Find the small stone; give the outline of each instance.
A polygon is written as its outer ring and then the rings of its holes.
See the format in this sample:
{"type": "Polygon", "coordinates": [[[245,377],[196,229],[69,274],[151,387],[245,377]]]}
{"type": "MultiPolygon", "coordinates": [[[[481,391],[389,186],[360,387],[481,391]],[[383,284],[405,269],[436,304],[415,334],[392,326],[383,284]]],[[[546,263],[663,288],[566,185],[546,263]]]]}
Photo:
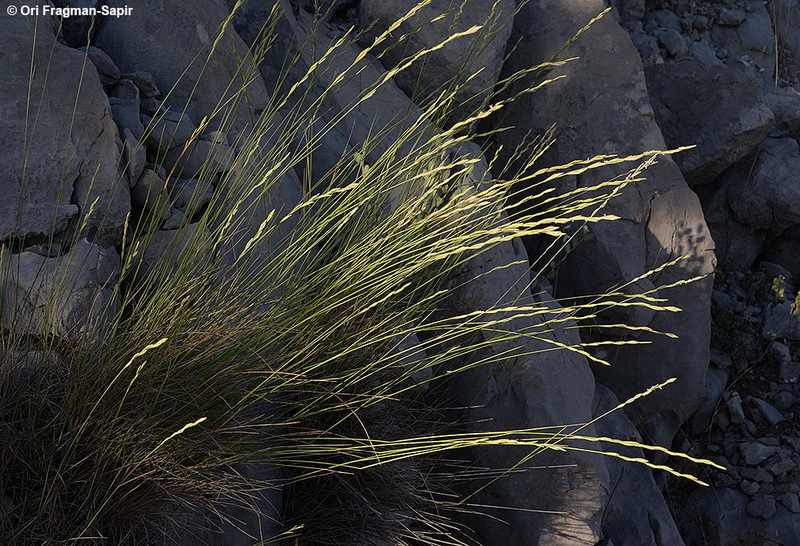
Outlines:
{"type": "Polygon", "coordinates": [[[792,471],[796,466],[792,460],[788,457],[780,457],[777,461],[771,462],[764,466],[764,469],[769,472],[775,476],[779,476],[785,473],[792,471]]]}
{"type": "Polygon", "coordinates": [[[757,494],[747,506],[747,510],[748,514],[754,517],[759,517],[767,519],[773,516],[776,512],[776,503],[774,498],[770,496],[762,494],[757,494]]]}
{"type": "Polygon", "coordinates": [[[134,101],[137,105],[137,109],[140,102],[140,94],[139,90],[131,80],[127,79],[122,79],[117,84],[112,92],[109,96],[112,98],[119,99],[125,101],[134,101]]]}
{"type": "Polygon", "coordinates": [[[789,392],[785,391],[779,391],[774,397],[774,401],[776,406],[781,409],[787,409],[791,408],[794,404],[795,399],[793,395],[789,392]]]}
{"type": "Polygon", "coordinates": [[[779,450],[779,448],[775,446],[768,446],[758,442],[747,442],[739,445],[739,449],[747,465],[753,466],[761,464],[770,457],[776,454],[779,450]]]}
{"type": "Polygon", "coordinates": [[[774,426],[783,421],[785,421],[785,418],[779,410],[767,402],[759,398],[753,397],[751,400],[771,425],[774,426]]]}
{"type": "Polygon", "coordinates": [[[200,139],[217,144],[221,144],[228,145],[228,139],[225,133],[221,131],[217,130],[218,131],[210,131],[206,132],[201,135],[200,139]]]}
{"type": "Polygon", "coordinates": [[[105,86],[109,86],[114,84],[120,79],[121,73],[119,69],[108,55],[98,47],[94,46],[82,47],[79,49],[86,53],[88,58],[94,65],[97,70],[101,83],[105,86]]]}
{"type": "Polygon", "coordinates": [[[724,66],[724,64],[717,56],[707,41],[703,40],[691,44],[690,52],[693,57],[707,65],[716,66],[724,66]]]}
{"type": "Polygon", "coordinates": [[[161,230],[175,230],[180,228],[185,222],[185,217],[182,211],[173,207],[171,210],[170,216],[164,223],[161,230]]]}
{"type": "Polygon", "coordinates": [[[147,146],[164,154],[171,149],[178,146],[182,146],[189,141],[197,128],[188,115],[175,115],[169,113],[153,118],[147,116],[143,116],[143,121],[150,131],[146,139],[147,146]]]}
{"type": "Polygon", "coordinates": [[[663,61],[657,39],[651,36],[643,34],[631,34],[631,40],[638,51],[642,60],[645,65],[651,65],[663,63],[663,61]]]}
{"type": "Polygon", "coordinates": [[[789,510],[794,513],[800,513],[800,499],[797,494],[791,493],[786,493],[781,500],[782,504],[789,510]]]}
{"type": "Polygon", "coordinates": [[[747,480],[743,480],[740,484],[740,489],[746,494],[752,497],[758,493],[760,487],[758,483],[752,482],[747,480]]]}
{"type": "Polygon", "coordinates": [[[145,148],[134,136],[130,129],[126,128],[122,132],[124,159],[125,163],[125,168],[128,175],[129,183],[132,188],[135,185],[144,170],[146,162],[146,152],[145,148]]]}
{"type": "Polygon", "coordinates": [[[720,14],[719,21],[720,26],[731,26],[731,27],[740,25],[744,21],[746,17],[746,13],[742,10],[738,9],[723,9],[720,14]]]}
{"type": "Polygon", "coordinates": [[[791,341],[800,341],[800,320],[792,314],[793,311],[791,302],[782,302],[768,308],[765,314],[763,324],[762,337],[767,340],[772,340],[776,338],[783,339],[787,339],[791,341]]]}
{"type": "Polygon", "coordinates": [[[689,50],[686,41],[680,33],[674,30],[665,30],[660,33],[658,37],[659,41],[673,58],[679,58],[688,54],[689,50]]]}
{"type": "Polygon", "coordinates": [[[151,97],[147,97],[141,100],[141,112],[146,115],[152,117],[161,111],[162,103],[161,101],[155,98],[151,97]]]}
{"type": "Polygon", "coordinates": [[[759,467],[754,468],[750,467],[745,467],[740,470],[740,474],[742,478],[755,482],[766,483],[770,483],[774,481],[774,476],[764,469],[759,467]]]}
{"type": "Polygon", "coordinates": [[[155,215],[155,218],[162,220],[168,220],[171,214],[168,200],[163,197],[164,181],[153,169],[146,168],[134,187],[131,190],[131,197],[133,202],[142,207],[147,211],[155,215]]]}
{"type": "Polygon", "coordinates": [[[127,128],[136,140],[140,139],[144,132],[144,126],[141,124],[139,106],[135,101],[122,99],[111,97],[109,100],[113,118],[122,134],[127,128]]]}
{"type": "Polygon", "coordinates": [[[783,441],[790,447],[791,447],[794,452],[800,452],[800,438],[789,436],[784,436],[783,441]]]}
{"type": "MultiPolygon", "coordinates": [[[[712,292],[712,303],[717,306],[731,313],[736,313],[739,311],[737,303],[732,296],[725,292],[714,289],[712,292]]],[[[694,48],[697,44],[693,44],[694,48]]]]}
{"type": "Polygon", "coordinates": [[[680,18],[673,12],[669,10],[657,10],[648,15],[647,22],[645,25],[645,29],[654,29],[659,27],[665,29],[669,29],[678,32],[682,31],[682,26],[680,18]]]}
{"type": "Polygon", "coordinates": [[[729,487],[734,485],[734,481],[733,477],[729,474],[725,472],[718,472],[712,475],[712,481],[715,487],[719,488],[724,487],[729,487]]]}
{"type": "Polygon", "coordinates": [[[212,184],[206,181],[201,181],[194,179],[178,179],[177,181],[168,183],[168,188],[173,206],[190,215],[203,207],[210,202],[213,196],[214,188],[212,184]]]}
{"type": "Polygon", "coordinates": [[[726,405],[733,424],[741,424],[745,422],[746,418],[742,406],[742,402],[740,396],[736,391],[731,392],[726,401],[726,405]]]}
{"type": "Polygon", "coordinates": [[[695,29],[699,31],[708,31],[711,27],[708,17],[703,15],[699,15],[694,18],[692,25],[695,29]]]}
{"type": "Polygon", "coordinates": [[[141,92],[144,97],[155,97],[160,95],[160,91],[151,73],[142,71],[137,71],[132,73],[126,73],[121,76],[124,78],[130,80],[134,83],[141,92]]]}

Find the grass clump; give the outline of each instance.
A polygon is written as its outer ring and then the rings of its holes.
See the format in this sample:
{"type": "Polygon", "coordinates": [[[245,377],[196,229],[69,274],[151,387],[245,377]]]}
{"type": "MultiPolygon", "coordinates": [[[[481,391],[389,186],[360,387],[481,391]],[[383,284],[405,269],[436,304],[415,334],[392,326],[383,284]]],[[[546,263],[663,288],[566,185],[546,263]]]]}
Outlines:
{"type": "MultiPolygon", "coordinates": [[[[482,170],[480,157],[459,152],[472,136],[471,128],[512,101],[487,90],[487,100],[472,115],[439,130],[428,119],[448,119],[458,85],[445,89],[422,110],[410,108],[384,127],[376,127],[362,145],[321,176],[308,170],[321,138],[392,82],[391,77],[435,49],[419,52],[362,89],[349,105],[332,112],[328,108],[338,87],[365,75],[370,48],[354,55],[352,33],[344,33],[303,66],[300,55],[287,59],[282,91],[236,141],[233,167],[218,179],[209,166],[197,176],[214,184],[213,198],[166,238],[157,228],[156,207],[131,214],[120,247],[121,273],[107,288],[113,293],[94,328],[65,337],[45,327],[35,332],[5,331],[0,374],[0,487],[5,515],[0,520],[0,537],[5,544],[89,542],[134,544],[168,529],[196,525],[180,514],[224,514],[231,504],[258,510],[258,492],[282,487],[286,497],[285,538],[306,543],[458,544],[467,539],[445,513],[460,506],[442,482],[437,486],[434,458],[469,447],[514,445],[532,449],[568,449],[570,439],[584,440],[580,426],[486,433],[455,433],[441,412],[437,386],[470,365],[468,357],[488,341],[476,341],[478,332],[493,331],[493,341],[539,335],[575,322],[593,321],[597,310],[616,305],[643,306],[666,312],[676,310],[651,294],[630,295],[618,290],[556,311],[549,304],[501,305],[445,317],[439,312],[453,289],[447,281],[476,257],[523,235],[549,238],[563,247],[577,226],[615,219],[601,209],[664,151],[629,157],[601,156],[555,168],[532,169],[546,142],[517,151],[524,176],[506,172],[502,181],[484,173],[503,170],[491,157],[482,170]],[[620,162],[643,163],[622,177],[560,196],[549,186],[554,180],[620,162]],[[294,203],[273,200],[298,168],[304,173],[305,190],[294,203]],[[536,208],[507,210],[507,203],[521,183],[539,189],[525,197],[536,208]],[[538,331],[520,333],[509,329],[515,317],[546,316],[538,331]],[[335,58],[352,60],[320,93],[318,80],[335,58]],[[255,478],[242,470],[254,465],[272,470],[269,478],[255,478]],[[29,366],[31,354],[48,358],[46,365],[29,366]],[[304,67],[293,81],[290,68],[304,67]],[[297,134],[308,135],[298,147],[297,134]]],[[[238,89],[201,123],[184,151],[212,126],[226,128],[255,76],[243,62],[238,89]]],[[[258,64],[272,50],[279,13],[277,5],[250,53],[258,64]]],[[[56,282],[40,297],[55,302],[66,284],[56,282]]],[[[549,350],[571,350],[594,359],[584,347],[551,343],[549,350]]],[[[479,26],[446,40],[479,38],[479,26]]],[[[389,39],[391,29],[378,37],[373,48],[389,39]]],[[[169,177],[178,176],[176,165],[164,165],[169,177]]],[[[514,356],[500,353],[489,366],[514,356]]],[[[498,83],[501,91],[521,73],[498,83]]]]}

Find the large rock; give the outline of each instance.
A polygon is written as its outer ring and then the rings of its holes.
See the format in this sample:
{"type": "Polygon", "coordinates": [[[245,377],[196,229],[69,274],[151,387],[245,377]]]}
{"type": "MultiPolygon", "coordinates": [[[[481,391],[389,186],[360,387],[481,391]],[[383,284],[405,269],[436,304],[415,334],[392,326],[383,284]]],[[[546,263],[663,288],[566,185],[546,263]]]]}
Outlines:
{"type": "MultiPolygon", "coordinates": [[[[614,546],[659,546],[663,545],[680,546],[684,544],[665,500],[654,480],[651,470],[644,465],[624,461],[610,456],[605,459],[612,491],[607,502],[603,519],[603,533],[605,538],[611,540],[614,546]]],[[[595,425],[598,435],[641,443],[641,437],[634,426],[620,409],[599,420],[595,425]]],[[[598,384],[595,391],[593,406],[597,414],[601,415],[615,408],[620,403],[613,392],[598,384]]],[[[605,452],[613,451],[627,457],[644,458],[642,449],[603,442],[602,447],[605,452]]]]}
{"type": "Polygon", "coordinates": [[[668,147],[692,145],[697,147],[677,155],[676,160],[688,182],[694,186],[709,184],[726,169],[759,145],[767,135],[774,116],[766,105],[760,82],[741,71],[725,67],[710,66],[690,59],[646,67],[645,74],[655,115],[668,147]]]}
{"type": "MultiPolygon", "coordinates": [[[[193,1],[165,0],[155,3],[144,0],[111,0],[106,3],[112,7],[128,6],[133,8],[135,16],[104,19],[96,38],[96,45],[104,50],[123,72],[132,73],[142,71],[152,73],[158,87],[165,95],[166,102],[180,112],[185,108],[193,120],[201,120],[206,116],[210,116],[248,82],[246,93],[241,93],[226,107],[229,112],[228,129],[236,132],[253,120],[251,109],[259,111],[266,106],[267,96],[263,81],[259,79],[248,48],[230,24],[225,27],[223,36],[217,41],[219,29],[230,13],[223,0],[193,1]]],[[[213,128],[217,127],[226,116],[221,112],[210,122],[213,128]]]]}
{"type": "MultiPolygon", "coordinates": [[[[627,34],[610,17],[604,17],[565,50],[562,56],[579,58],[549,72],[546,77],[567,76],[536,93],[523,96],[503,118],[514,121],[516,128],[499,134],[496,139],[508,150],[513,150],[528,134],[543,134],[556,122],[556,140],[537,166],[555,165],[603,153],[629,154],[666,147],[650,106],[641,61],[627,34]]],[[[712,241],[697,196],[688,188],[676,164],[666,157],[644,174],[645,179],[624,189],[606,210],[621,217],[619,221],[592,225],[589,237],[573,251],[559,267],[559,287],[563,295],[596,294],[616,284],[624,283],[669,260],[688,254],[690,259],[661,273],[658,282],[664,284],[712,273],[715,261],[712,241]]],[[[649,326],[679,335],[679,341],[643,334],[640,339],[652,342],[644,346],[625,346],[603,353],[613,363],[602,380],[623,399],[671,377],[679,378],[678,383],[644,400],[642,404],[629,410],[639,424],[652,419],[646,430],[654,442],[669,443],[676,426],[688,417],[703,397],[703,382],[708,361],[711,278],[658,293],[684,310],[681,314],[656,314],[649,326]]],[[[551,0],[526,3],[517,15],[510,43],[520,44],[512,53],[503,72],[507,75],[553,57],[571,37],[605,7],[600,0],[551,0]]],[[[611,178],[625,169],[617,167],[581,175],[576,182],[584,187],[611,178]]],[[[517,83],[509,92],[515,94],[531,84],[530,80],[517,83]]],[[[637,320],[637,315],[629,314],[625,320],[637,320]]]]}
{"type": "MultiPolygon", "coordinates": [[[[438,45],[452,34],[463,32],[476,25],[484,26],[480,32],[456,40],[418,61],[395,77],[396,84],[418,102],[437,96],[452,86],[461,86],[455,97],[456,109],[453,122],[467,117],[486,100],[498,77],[512,26],[515,7],[512,0],[487,1],[483,0],[471,0],[455,3],[450,0],[434,0],[393,32],[408,38],[398,44],[396,40],[389,40],[373,52],[387,69],[397,67],[404,59],[421,51],[438,45]]],[[[361,40],[362,45],[368,46],[393,23],[404,16],[416,4],[400,0],[363,0],[358,7],[362,26],[368,29],[361,40]]]]}
{"type": "MultiPolygon", "coordinates": [[[[478,340],[486,345],[470,357],[470,362],[483,364],[456,375],[451,387],[458,404],[470,408],[466,420],[481,430],[512,430],[586,422],[590,420],[594,381],[587,361],[583,356],[562,347],[580,347],[580,338],[568,323],[561,329],[547,324],[547,315],[512,318],[498,314],[491,319],[510,318],[504,326],[514,332],[525,332],[530,336],[509,340],[493,329],[481,331],[478,340]]],[[[487,510],[495,519],[477,518],[470,523],[485,545],[531,544],[552,545],[596,544],[601,537],[600,523],[609,487],[605,461],[595,454],[546,450],[530,459],[531,449],[506,447],[474,450],[472,456],[476,467],[497,470],[515,468],[515,472],[490,483],[471,500],[477,505],[516,508],[521,510],[487,510]]],[[[532,305],[557,312],[559,308],[547,293],[540,291],[534,297],[529,289],[530,278],[525,247],[518,238],[501,244],[471,259],[448,281],[454,289],[446,303],[447,312],[455,315],[488,309],[494,306],[532,305]]],[[[594,436],[594,427],[588,426],[580,433],[594,436]]],[[[486,164],[475,167],[486,173],[486,164]]]]}
{"type": "Polygon", "coordinates": [[[800,147],[795,139],[790,138],[774,139],[765,140],[755,159],[743,160],[727,171],[721,178],[721,182],[729,187],[728,192],[729,204],[737,221],[753,229],[769,230],[778,235],[788,228],[800,223],[800,147]]]}
{"type": "Polygon", "coordinates": [[[0,275],[0,292],[3,298],[2,319],[3,328],[25,334],[36,335],[50,334],[74,340],[87,336],[92,337],[103,321],[111,317],[119,311],[119,304],[114,290],[119,277],[120,259],[114,248],[102,248],[82,238],[67,254],[54,258],[31,252],[23,252],[13,255],[6,251],[2,255],[0,275]]]}
{"type": "Polygon", "coordinates": [[[88,219],[87,234],[97,236],[101,241],[112,243],[120,234],[131,204],[126,185],[118,169],[120,158],[117,128],[112,120],[108,101],[94,66],[86,61],[82,52],[68,48],[56,41],[54,32],[44,18],[10,17],[3,13],[0,17],[0,64],[4,71],[0,86],[0,234],[0,240],[50,234],[66,227],[69,220],[80,213],[86,214],[95,200],[93,215],[88,219]],[[40,19],[38,31],[34,32],[35,19],[40,19]]]}

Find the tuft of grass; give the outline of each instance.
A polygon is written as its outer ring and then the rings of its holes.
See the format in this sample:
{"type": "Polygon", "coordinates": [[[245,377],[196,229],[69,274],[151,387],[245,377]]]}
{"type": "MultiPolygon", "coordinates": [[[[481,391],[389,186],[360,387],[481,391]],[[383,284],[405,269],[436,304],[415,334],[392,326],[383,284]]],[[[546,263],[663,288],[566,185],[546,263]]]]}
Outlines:
{"type": "MultiPolygon", "coordinates": [[[[305,544],[393,543],[462,544],[466,534],[445,515],[461,503],[436,476],[435,458],[472,446],[526,446],[533,456],[547,449],[586,449],[584,440],[633,445],[629,442],[581,436],[583,425],[486,433],[453,433],[434,388],[464,368],[464,360],[483,345],[530,335],[550,344],[545,350],[570,350],[596,361],[583,345],[563,345],[548,338],[548,331],[593,321],[599,312],[611,306],[639,306],[663,312],[679,311],[654,293],[626,294],[624,287],[555,310],[550,303],[499,305],[442,319],[436,312],[450,292],[447,281],[472,259],[520,236],[542,236],[561,249],[588,223],[615,220],[603,207],[659,157],[676,151],[652,151],[629,157],[604,155],[548,169],[533,168],[542,146],[518,150],[519,173],[503,172],[503,180],[480,174],[479,159],[457,151],[470,140],[476,123],[513,102],[488,89],[484,106],[442,130],[427,120],[450,119],[457,81],[417,111],[409,110],[373,132],[353,154],[345,154],[328,173],[308,173],[311,157],[324,136],[391,83],[391,78],[441,46],[416,53],[365,87],[350,105],[330,113],[327,108],[337,87],[363,75],[369,54],[391,39],[391,27],[320,90],[320,74],[352,53],[353,31],[315,51],[314,62],[304,65],[299,55],[287,59],[282,92],[236,141],[234,167],[218,179],[208,160],[196,176],[215,185],[211,204],[185,220],[175,239],[162,241],[153,211],[134,211],[120,243],[121,273],[109,287],[113,294],[94,329],[63,337],[45,325],[37,332],[6,331],[0,369],[0,494],[6,514],[0,521],[0,541],[5,544],[64,543],[76,540],[124,544],[181,522],[175,514],[201,508],[223,513],[230,502],[247,507],[251,492],[282,487],[286,497],[285,536],[305,544]],[[633,165],[626,175],[561,196],[549,185],[557,179],[623,162],[633,165]],[[273,202],[272,197],[296,169],[305,170],[305,191],[297,203],[273,202]],[[279,469],[275,481],[246,479],[236,469],[247,463],[279,469]],[[509,327],[517,317],[547,317],[537,331],[516,332],[509,327]],[[524,207],[509,211],[506,204],[522,184],[531,188],[524,207]],[[48,356],[47,365],[28,366],[31,350],[48,356]],[[492,332],[492,341],[475,341],[481,331],[492,332]],[[402,342],[419,334],[419,343],[410,349],[402,342]],[[306,135],[304,146],[296,146],[298,133],[306,135]]],[[[212,127],[228,128],[254,77],[253,67],[273,52],[278,3],[250,52],[254,65],[243,61],[230,93],[201,124],[184,151],[212,127]]],[[[38,287],[34,295],[54,307],[67,287],[65,279],[38,287]]],[[[444,40],[481,40],[480,26],[444,40]]],[[[552,60],[529,71],[542,71],[543,78],[526,93],[547,84],[545,68],[566,61],[552,60]]],[[[165,165],[170,180],[180,175],[177,165],[165,165]]],[[[518,74],[497,83],[500,91],[522,75],[518,74]]],[[[487,172],[502,170],[490,156],[487,172]]],[[[70,244],[74,247],[84,234],[78,228],[70,244]]],[[[104,215],[95,208],[84,217],[104,215]]],[[[500,353],[497,362],[514,356],[500,353]]]]}

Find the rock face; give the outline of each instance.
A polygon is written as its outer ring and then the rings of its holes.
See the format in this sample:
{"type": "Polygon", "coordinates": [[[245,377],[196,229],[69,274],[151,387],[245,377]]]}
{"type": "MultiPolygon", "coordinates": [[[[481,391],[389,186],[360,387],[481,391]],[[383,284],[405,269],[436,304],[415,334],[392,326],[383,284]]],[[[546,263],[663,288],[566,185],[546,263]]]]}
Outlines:
{"type": "Polygon", "coordinates": [[[40,19],[38,32],[33,32],[35,18],[21,17],[12,18],[3,14],[0,20],[3,30],[0,63],[4,68],[4,76],[0,82],[0,156],[0,241],[46,234],[64,229],[73,217],[87,214],[95,200],[94,211],[88,220],[87,232],[105,243],[117,240],[130,207],[130,197],[118,167],[120,162],[117,130],[111,118],[108,100],[92,63],[88,62],[81,82],[85,54],[57,43],[44,18],[40,19]],[[58,70],[47,70],[48,65],[57,66],[58,70]],[[32,52],[35,68],[31,71],[32,52]]]}
{"type": "MultiPolygon", "coordinates": [[[[223,0],[213,0],[189,7],[185,2],[170,0],[152,4],[143,0],[128,3],[137,15],[130,17],[106,18],[97,35],[95,44],[106,52],[123,72],[145,71],[153,74],[157,87],[165,94],[167,103],[176,107],[180,113],[186,105],[186,111],[195,121],[211,115],[228,99],[242,81],[253,81],[247,88],[247,102],[241,97],[233,102],[234,111],[231,130],[239,130],[252,121],[252,111],[265,108],[267,98],[263,80],[251,77],[257,73],[247,47],[230,25],[211,55],[217,31],[229,14],[223,0]]],[[[111,7],[121,7],[127,4],[121,0],[113,0],[106,3],[111,7]]],[[[219,114],[210,124],[216,128],[223,116],[219,114]]]]}
{"type": "Polygon", "coordinates": [[[102,248],[83,239],[79,241],[71,251],[55,259],[33,252],[24,252],[13,255],[4,251],[0,273],[0,286],[3,294],[2,323],[4,328],[32,335],[50,334],[74,340],[93,335],[101,320],[118,312],[119,306],[113,290],[119,275],[120,259],[113,248],[102,248]]]}
{"type": "MultiPolygon", "coordinates": [[[[483,364],[456,375],[451,388],[459,406],[468,407],[467,421],[482,430],[513,430],[590,421],[590,402],[594,381],[586,357],[569,350],[552,350],[557,347],[579,348],[580,340],[575,330],[548,325],[543,315],[509,317],[507,313],[490,318],[511,320],[504,327],[529,333],[529,337],[509,341],[499,332],[488,329],[478,334],[487,346],[470,357],[470,362],[483,364]]],[[[489,484],[474,497],[475,504],[486,506],[512,506],[523,510],[487,510],[495,519],[481,517],[471,524],[485,545],[526,544],[595,544],[602,536],[600,521],[609,486],[605,461],[596,454],[545,450],[531,458],[532,448],[514,449],[474,450],[474,463],[478,468],[501,469],[515,468],[516,472],[489,484]],[[546,472],[541,468],[552,465],[546,472]]],[[[544,290],[531,292],[526,250],[521,240],[515,239],[499,245],[473,258],[458,270],[449,283],[455,288],[446,301],[447,312],[456,315],[488,309],[493,306],[533,306],[558,313],[559,307],[544,290]]],[[[474,167],[475,183],[486,182],[492,178],[484,161],[474,167]]],[[[581,433],[595,435],[593,427],[589,426],[581,433]]]]}
{"type": "MultiPolygon", "coordinates": [[[[399,44],[392,40],[374,52],[387,69],[394,68],[406,58],[426,49],[439,45],[446,36],[467,30],[476,25],[484,25],[481,31],[454,41],[420,60],[396,76],[395,81],[400,88],[419,103],[438,95],[454,84],[463,87],[455,94],[456,112],[453,121],[467,116],[479,107],[497,80],[513,22],[514,2],[510,0],[490,1],[471,0],[466,2],[453,3],[449,0],[434,0],[401,25],[393,32],[409,37],[399,44]]],[[[372,44],[373,40],[406,14],[415,4],[399,0],[363,0],[358,7],[362,27],[368,30],[360,42],[366,47],[372,44]]]]}
{"type": "MultiPolygon", "coordinates": [[[[605,463],[608,469],[611,489],[603,517],[603,536],[615,545],[645,546],[670,545],[680,546],[684,544],[670,511],[648,468],[638,465],[633,466],[614,457],[607,457],[605,463]]],[[[599,420],[595,426],[599,436],[641,442],[641,437],[634,426],[620,409],[599,420]]],[[[596,414],[601,415],[615,408],[619,403],[613,392],[598,384],[595,393],[593,404],[596,414]]],[[[641,449],[603,443],[603,449],[607,452],[612,451],[628,457],[644,457],[641,449]]]]}
{"type": "Polygon", "coordinates": [[[718,66],[708,66],[698,61],[687,59],[647,67],[645,74],[656,119],[668,146],[673,147],[692,145],[697,147],[676,156],[676,160],[687,180],[693,186],[709,184],[721,173],[759,145],[767,135],[773,120],[773,114],[765,103],[760,82],[741,71],[718,66]]]}
{"type": "MultiPolygon", "coordinates": [[[[568,77],[518,101],[507,117],[515,120],[518,128],[498,135],[499,142],[512,150],[528,131],[541,135],[557,120],[556,141],[542,160],[547,164],[557,164],[601,153],[627,154],[642,150],[664,149],[665,143],[654,120],[647,93],[641,62],[626,33],[610,18],[602,18],[563,54],[580,58],[548,73],[548,78],[563,74],[568,77]]],[[[714,263],[713,244],[697,198],[686,184],[675,162],[665,158],[645,174],[647,179],[627,188],[607,209],[623,220],[591,227],[592,238],[575,249],[560,267],[559,287],[569,294],[594,294],[638,276],[664,261],[687,254],[692,257],[682,265],[665,272],[658,280],[663,284],[713,272],[714,263]]],[[[686,419],[701,398],[708,356],[710,279],[660,293],[684,311],[677,317],[658,313],[649,325],[681,336],[680,342],[642,336],[653,344],[607,354],[613,365],[602,379],[623,399],[673,376],[680,378],[677,387],[649,398],[635,411],[638,424],[662,414],[647,427],[652,440],[669,443],[677,424],[686,419]]],[[[553,0],[525,4],[517,15],[510,43],[522,41],[510,57],[504,75],[529,66],[530,59],[550,59],[574,33],[604,9],[601,1],[553,0]]],[[[605,172],[600,175],[582,174],[577,183],[584,187],[611,177],[618,172],[605,172]]],[[[511,92],[522,90],[519,83],[511,92]]]]}

